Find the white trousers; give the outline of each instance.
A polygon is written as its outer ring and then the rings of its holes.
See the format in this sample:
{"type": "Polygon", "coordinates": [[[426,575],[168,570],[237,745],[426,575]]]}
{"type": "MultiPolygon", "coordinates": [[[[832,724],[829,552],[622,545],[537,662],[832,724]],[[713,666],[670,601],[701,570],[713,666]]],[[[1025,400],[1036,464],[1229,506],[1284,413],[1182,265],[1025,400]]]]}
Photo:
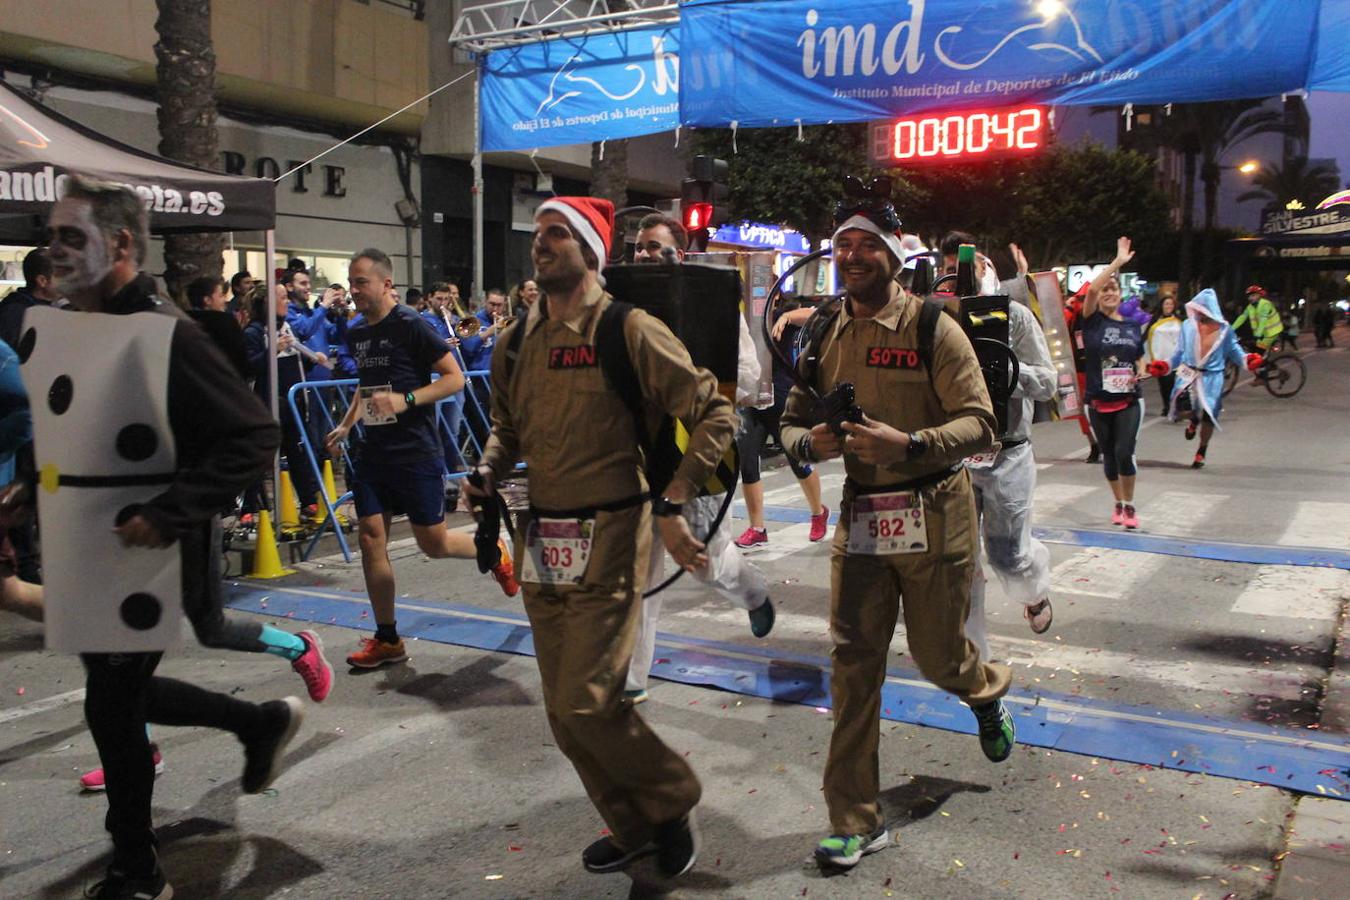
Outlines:
{"type": "MultiPolygon", "coordinates": [[[[1029,442],[1002,451],[992,467],[970,471],[979,513],[982,539],[979,554],[995,573],[1009,598],[1028,606],[1035,605],[1048,594],[1051,576],[1049,550],[1031,535],[1031,516],[1036,477],[1034,452],[1029,442]]],[[[989,659],[985,622],[985,597],[986,581],[981,560],[975,567],[966,633],[980,650],[983,659],[989,659]]]]}
{"type": "MultiPolygon", "coordinates": [[[[734,606],[748,611],[759,607],[768,597],[767,581],[761,569],[746,560],[732,541],[732,519],[729,513],[707,541],[708,566],[687,575],[713,588],[734,606]]],[[[653,662],[657,629],[663,594],[643,599],[638,631],[626,684],[627,690],[645,690],[653,662]]],[[[684,515],[695,537],[702,538],[717,514],[726,495],[698,497],[684,506],[684,515]]],[[[666,550],[658,534],[653,535],[647,590],[665,581],[666,550]]]]}

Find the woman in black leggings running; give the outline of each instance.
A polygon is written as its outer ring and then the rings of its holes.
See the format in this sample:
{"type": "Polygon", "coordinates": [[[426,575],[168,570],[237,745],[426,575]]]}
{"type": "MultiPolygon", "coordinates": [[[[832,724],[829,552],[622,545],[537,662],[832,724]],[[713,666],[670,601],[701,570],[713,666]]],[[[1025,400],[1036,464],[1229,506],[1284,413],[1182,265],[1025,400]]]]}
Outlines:
{"type": "Polygon", "coordinates": [[[1115,499],[1112,523],[1133,531],[1139,524],[1134,501],[1136,441],[1144,413],[1144,404],[1139,386],[1143,371],[1144,344],[1139,325],[1122,317],[1119,311],[1122,295],[1117,273],[1134,255],[1129,237],[1120,237],[1115,260],[1091,281],[1084,305],[1082,329],[1084,341],[1088,413],[1101,450],[1105,475],[1115,499]]]}

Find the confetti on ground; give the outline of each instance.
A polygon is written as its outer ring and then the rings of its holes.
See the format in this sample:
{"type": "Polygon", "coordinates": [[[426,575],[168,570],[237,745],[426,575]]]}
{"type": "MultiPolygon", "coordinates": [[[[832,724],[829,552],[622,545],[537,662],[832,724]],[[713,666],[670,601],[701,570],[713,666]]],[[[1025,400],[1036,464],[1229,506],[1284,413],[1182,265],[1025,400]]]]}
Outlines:
{"type": "Polygon", "coordinates": [[[504,876],[500,874],[492,874],[484,876],[484,880],[490,881],[501,880],[504,876]]]}

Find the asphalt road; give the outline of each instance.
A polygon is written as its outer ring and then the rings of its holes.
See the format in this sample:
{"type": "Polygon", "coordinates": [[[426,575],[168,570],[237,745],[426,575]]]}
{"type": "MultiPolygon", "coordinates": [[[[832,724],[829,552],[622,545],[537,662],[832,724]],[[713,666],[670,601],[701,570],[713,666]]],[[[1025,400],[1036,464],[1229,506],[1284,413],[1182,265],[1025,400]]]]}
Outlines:
{"type": "MultiPolygon", "coordinates": [[[[696,682],[811,663],[828,655],[826,549],[805,540],[801,495],[786,468],[766,475],[771,544],[749,555],[768,572],[780,619],[768,640],[753,639],[744,617],[686,579],[667,592],[659,668],[675,680],[655,682],[643,714],[689,759],[704,782],[703,849],[696,871],[675,885],[659,885],[650,870],[601,878],[583,873],[577,855],[603,828],[547,730],[519,606],[465,562],[424,560],[407,544],[394,549],[405,633],[419,635],[408,664],[369,674],[340,673],[332,697],[310,714],[274,792],[251,798],[237,792],[241,756],[233,739],[191,728],[156,731],[168,763],[155,795],[165,869],[182,897],[597,897],[660,894],[682,897],[1179,897],[1350,896],[1343,843],[1300,826],[1299,808],[1322,802],[1321,815],[1340,822],[1350,756],[1346,732],[1329,727],[1334,644],[1350,591],[1350,447],[1346,439],[1350,352],[1308,352],[1309,386],[1292,401],[1241,385],[1231,398],[1205,470],[1193,471],[1181,427],[1158,418],[1156,392],[1140,442],[1140,535],[1123,539],[1109,523],[1110,496],[1073,423],[1038,424],[1036,522],[1051,540],[1056,621],[1048,635],[1036,637],[991,580],[988,611],[992,653],[1014,665],[1020,728],[1032,741],[1001,766],[986,762],[973,738],[944,725],[941,704],[903,677],[912,668],[901,632],[894,642],[897,697],[932,708],[934,727],[915,725],[899,712],[882,725],[883,801],[898,844],[843,876],[823,878],[808,858],[828,825],[818,790],[830,713],[807,692],[795,703],[759,676],[717,691],[696,682]],[[1313,757],[1332,762],[1311,799],[1272,783],[1313,757]],[[1316,854],[1333,864],[1296,879],[1278,869],[1316,854]],[[1146,731],[1176,748],[1145,765],[1139,746],[1146,731]],[[1227,754],[1213,744],[1235,734],[1255,737],[1227,754]],[[1062,734],[1054,741],[1034,731],[1049,722],[1062,734]]],[[[106,847],[102,798],[78,794],[75,778],[97,761],[79,709],[82,674],[74,660],[42,651],[36,627],[8,618],[0,626],[0,895],[70,897],[100,872],[106,847]]],[[[338,661],[360,635],[360,565],[329,556],[239,597],[286,628],[310,618],[338,661]]],[[[299,680],[275,657],[211,652],[187,644],[160,671],[254,700],[304,692],[299,680]]],[[[826,503],[835,509],[842,471],[825,465],[826,503]]]]}

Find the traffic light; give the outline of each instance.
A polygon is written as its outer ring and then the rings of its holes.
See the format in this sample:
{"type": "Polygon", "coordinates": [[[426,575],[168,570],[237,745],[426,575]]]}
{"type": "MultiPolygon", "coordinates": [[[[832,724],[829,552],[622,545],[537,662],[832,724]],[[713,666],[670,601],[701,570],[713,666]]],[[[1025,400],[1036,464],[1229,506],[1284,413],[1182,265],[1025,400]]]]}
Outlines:
{"type": "Polygon", "coordinates": [[[701,155],[693,158],[691,165],[691,177],[684,179],[681,186],[681,218],[689,239],[689,250],[693,252],[705,252],[709,237],[709,230],[725,222],[729,214],[725,202],[729,194],[729,189],[725,182],[729,168],[727,161],[701,155]]]}

